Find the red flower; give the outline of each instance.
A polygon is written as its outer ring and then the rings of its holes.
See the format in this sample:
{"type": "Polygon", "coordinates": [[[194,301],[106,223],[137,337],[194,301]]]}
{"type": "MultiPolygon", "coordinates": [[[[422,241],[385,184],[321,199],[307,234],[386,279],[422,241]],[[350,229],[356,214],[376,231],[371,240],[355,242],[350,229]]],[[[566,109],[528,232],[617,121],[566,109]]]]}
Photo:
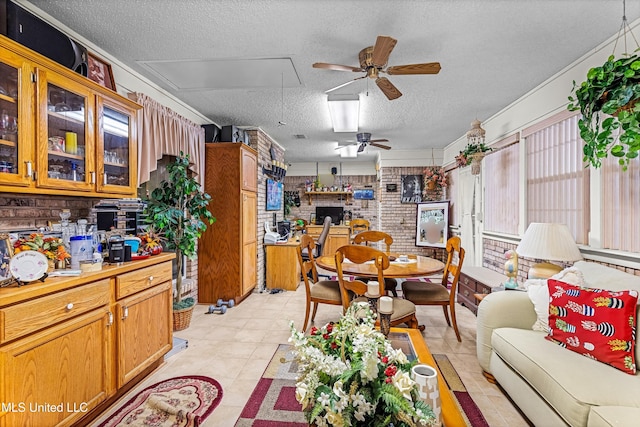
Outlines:
{"type": "Polygon", "coordinates": [[[390,383],[392,382],[392,378],[389,377],[385,379],[385,383],[390,383]]]}
{"type": "Polygon", "coordinates": [[[381,361],[383,362],[381,363],[387,364],[389,359],[388,360],[388,356],[384,356],[385,357],[382,357],[381,361]]]}
{"type": "Polygon", "coordinates": [[[316,328],[315,326],[311,328],[310,333],[312,335],[316,335],[318,332],[317,326],[316,328]]]}
{"type": "Polygon", "coordinates": [[[331,336],[327,333],[323,334],[322,337],[326,340],[328,340],[330,337],[331,336]]]}
{"type": "Polygon", "coordinates": [[[328,323],[330,324],[327,324],[326,328],[328,333],[331,333],[333,329],[333,323],[328,323]]]}
{"type": "Polygon", "coordinates": [[[394,365],[389,365],[385,370],[384,372],[387,377],[391,377],[395,375],[397,372],[397,367],[394,365]]]}
{"type": "Polygon", "coordinates": [[[338,346],[336,342],[335,341],[331,343],[330,347],[335,350],[338,346]]]}

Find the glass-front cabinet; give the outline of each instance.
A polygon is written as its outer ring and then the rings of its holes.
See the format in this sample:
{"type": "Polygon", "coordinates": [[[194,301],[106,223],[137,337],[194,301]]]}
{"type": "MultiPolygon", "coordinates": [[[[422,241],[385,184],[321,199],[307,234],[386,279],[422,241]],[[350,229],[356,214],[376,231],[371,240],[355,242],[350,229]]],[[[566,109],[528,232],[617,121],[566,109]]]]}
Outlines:
{"type": "Polygon", "coordinates": [[[92,192],[96,184],[94,112],[95,98],[91,90],[57,75],[45,72],[38,72],[38,99],[39,115],[37,181],[37,187],[57,188],[92,192]]]}
{"type": "Polygon", "coordinates": [[[137,119],[140,105],[66,68],[52,62],[10,40],[0,37],[0,191],[13,192],[77,195],[97,197],[136,197],[137,177],[137,119]]]}
{"type": "Polygon", "coordinates": [[[135,111],[117,102],[98,97],[97,101],[98,129],[97,151],[98,191],[113,193],[124,193],[129,194],[136,191],[136,177],[132,174],[136,169],[130,166],[136,164],[137,153],[131,149],[131,143],[135,136],[135,111]]]}
{"type": "Polygon", "coordinates": [[[31,161],[32,147],[28,139],[31,134],[30,127],[33,122],[30,116],[33,91],[30,86],[31,68],[29,63],[10,52],[0,49],[0,183],[6,183],[11,185],[28,186],[31,181],[30,175],[33,165],[31,161]]]}

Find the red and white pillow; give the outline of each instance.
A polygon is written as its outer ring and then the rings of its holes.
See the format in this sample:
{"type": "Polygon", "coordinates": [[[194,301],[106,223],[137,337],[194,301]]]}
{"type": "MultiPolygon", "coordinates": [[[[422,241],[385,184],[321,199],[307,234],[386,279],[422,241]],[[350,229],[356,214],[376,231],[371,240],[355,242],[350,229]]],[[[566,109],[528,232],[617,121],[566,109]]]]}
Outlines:
{"type": "Polygon", "coordinates": [[[613,291],[576,286],[554,279],[548,279],[549,301],[549,333],[546,338],[568,349],[612,366],[630,374],[636,374],[635,349],[636,308],[638,300],[637,290],[613,291]]]}

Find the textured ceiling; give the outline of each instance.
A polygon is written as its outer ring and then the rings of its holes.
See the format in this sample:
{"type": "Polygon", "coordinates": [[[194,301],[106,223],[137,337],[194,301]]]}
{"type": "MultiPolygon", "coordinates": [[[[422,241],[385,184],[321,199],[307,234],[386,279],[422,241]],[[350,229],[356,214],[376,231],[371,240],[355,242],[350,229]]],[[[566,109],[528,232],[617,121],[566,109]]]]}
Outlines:
{"type": "MultiPolygon", "coordinates": [[[[404,96],[390,102],[369,79],[360,80],[333,93],[360,94],[360,131],[371,132],[374,139],[386,138],[395,151],[443,147],[466,133],[472,120],[488,118],[617,32],[622,21],[622,0],[487,0],[483,1],[441,0],[400,1],[358,0],[30,0],[35,5],[176,96],[219,125],[258,126],[286,148],[286,161],[338,161],[337,142],[356,139],[354,133],[336,134],[332,130],[324,91],[359,76],[355,73],[313,69],[312,63],[321,62],[358,66],[358,51],[373,44],[378,35],[389,35],[399,40],[389,59],[389,65],[440,61],[442,69],[438,75],[388,76],[404,96]],[[173,66],[170,78],[188,80],[182,90],[150,68],[159,61],[183,61],[184,75],[173,66]],[[207,60],[210,65],[222,60],[238,60],[238,76],[227,69],[190,64],[194,60],[207,60]],[[256,59],[283,58],[286,70],[269,69],[270,78],[259,77],[267,70],[256,59]],[[218,77],[225,74],[238,80],[222,86],[218,77]],[[197,72],[218,74],[198,78],[197,72]],[[290,73],[295,73],[294,84],[289,83],[290,73]],[[286,72],[287,80],[283,90],[282,79],[286,72]],[[201,84],[212,84],[212,89],[203,88],[201,84]],[[295,139],[300,133],[308,138],[295,139]]],[[[628,2],[626,13],[630,22],[640,17],[640,1],[628,2]]],[[[372,161],[378,149],[369,146],[357,160],[372,161]]]]}

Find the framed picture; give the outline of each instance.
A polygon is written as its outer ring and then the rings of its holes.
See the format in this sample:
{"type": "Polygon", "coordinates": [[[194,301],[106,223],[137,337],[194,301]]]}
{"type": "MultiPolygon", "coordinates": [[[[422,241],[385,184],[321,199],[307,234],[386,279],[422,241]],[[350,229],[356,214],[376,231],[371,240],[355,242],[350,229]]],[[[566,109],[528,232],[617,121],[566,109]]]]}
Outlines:
{"type": "Polygon", "coordinates": [[[282,200],[283,202],[283,183],[270,179],[266,179],[266,211],[277,211],[283,208],[282,200]]]}
{"type": "Polygon", "coordinates": [[[9,267],[9,263],[11,259],[13,254],[13,250],[11,242],[8,234],[0,234],[0,285],[5,285],[13,282],[14,280],[10,272],[9,267]]]}
{"type": "Polygon", "coordinates": [[[423,175],[401,175],[401,203],[420,203],[422,200],[422,189],[423,175]]]}
{"type": "Polygon", "coordinates": [[[88,78],[93,81],[101,85],[114,91],[116,91],[116,87],[112,71],[111,65],[103,60],[88,52],[88,78]]]}
{"type": "Polygon", "coordinates": [[[416,246],[423,246],[445,248],[448,236],[449,201],[440,202],[418,203],[417,208],[416,246]]]}
{"type": "Polygon", "coordinates": [[[357,200],[374,200],[374,190],[372,189],[359,189],[353,191],[353,198],[357,200]]]}

